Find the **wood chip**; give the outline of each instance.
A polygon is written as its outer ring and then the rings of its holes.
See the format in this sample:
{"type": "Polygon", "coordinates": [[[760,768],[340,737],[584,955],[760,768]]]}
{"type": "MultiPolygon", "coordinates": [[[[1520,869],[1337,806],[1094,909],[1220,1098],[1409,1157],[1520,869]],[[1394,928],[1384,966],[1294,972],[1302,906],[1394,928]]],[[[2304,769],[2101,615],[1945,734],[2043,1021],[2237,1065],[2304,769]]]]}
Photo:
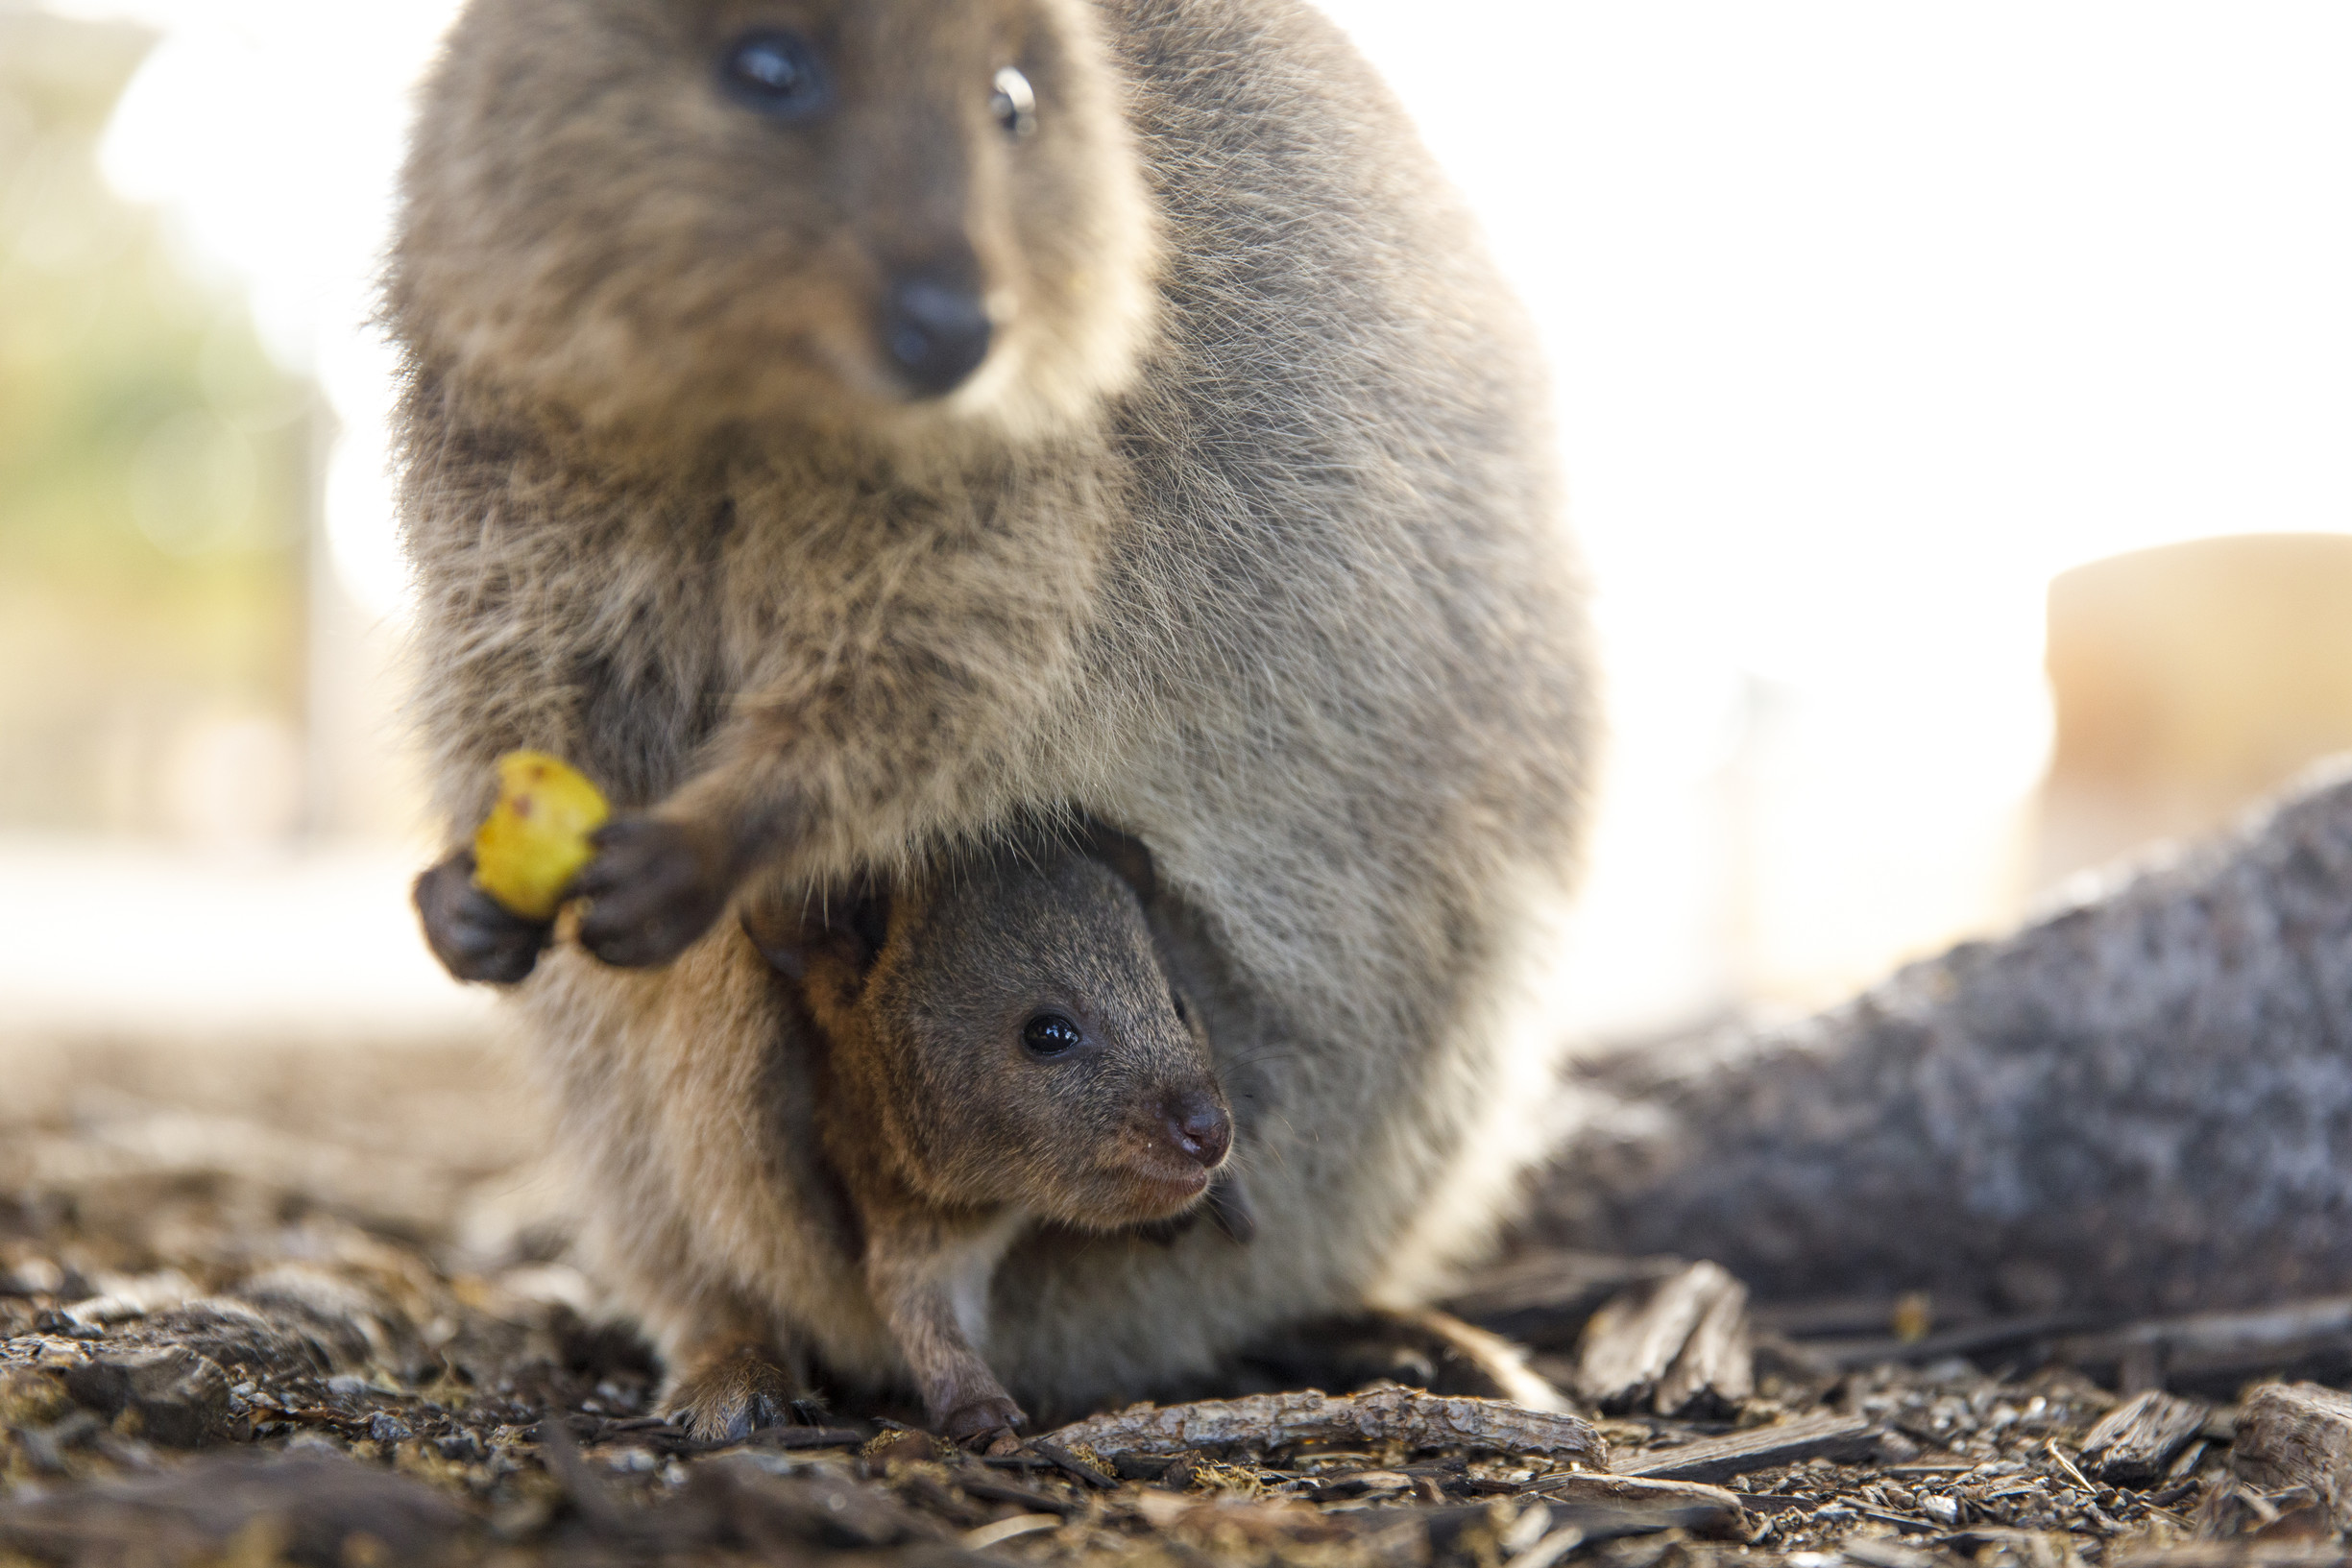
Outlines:
{"type": "Polygon", "coordinates": [[[1065,1429],[1060,1442],[1048,1437],[1031,1440],[1030,1447],[1058,1467],[1086,1484],[1102,1489],[1115,1489],[1119,1484],[1117,1479],[1072,1451],[1067,1445],[1071,1439],[1066,1435],[1070,1429],[1065,1429]]]}
{"type": "Polygon", "coordinates": [[[1693,1511],[1697,1521],[1684,1525],[1693,1534],[1707,1539],[1746,1541],[1754,1530],[1740,1496],[1723,1488],[1699,1483],[1617,1474],[1580,1471],[1541,1478],[1525,1487],[1527,1493],[1570,1504],[1609,1506],[1629,1508],[1674,1508],[1693,1511]]]}
{"type": "Polygon", "coordinates": [[[1675,1414],[1706,1398],[1727,1407],[1746,1398],[1753,1387],[1752,1359],[1746,1324],[1746,1288],[1717,1265],[1700,1261],[1662,1280],[1629,1291],[1606,1305],[1588,1322],[1580,1349],[1576,1380],[1581,1396],[1604,1411],[1620,1413],[1647,1403],[1661,1414],[1675,1414]]]}
{"type": "Polygon", "coordinates": [[[1862,1536],[1841,1542],[1839,1554],[1849,1561],[1866,1568],[1934,1568],[1938,1560],[1929,1554],[1881,1538],[1862,1536]]]}
{"type": "Polygon", "coordinates": [[[1033,1513],[1049,1513],[1063,1517],[1080,1511],[1079,1505],[1028,1488],[998,1481],[982,1473],[960,1471],[952,1476],[955,1484],[969,1495],[988,1501],[1008,1503],[1033,1513]]]}
{"type": "Polygon", "coordinates": [[[1877,1438],[1871,1422],[1859,1416],[1825,1414],[1750,1430],[1664,1451],[1653,1459],[1640,1453],[1627,1456],[1629,1461],[1612,1471],[1616,1474],[1676,1480],[1719,1483],[1755,1470],[1818,1457],[1855,1459],[1876,1452],[1877,1438]]]}
{"type": "Polygon", "coordinates": [[[1507,1560],[1503,1568],[1548,1568],[1586,1542],[1587,1536],[1581,1528],[1568,1526],[1543,1536],[1507,1560]]]}
{"type": "Polygon", "coordinates": [[[2162,1477],[2172,1459],[2200,1432],[2210,1408],[2202,1402],[2173,1396],[2152,1389],[2123,1403],[2101,1419],[2086,1436],[2081,1453],[2082,1467],[2112,1484],[2142,1486],[2162,1477]]]}
{"type": "Polygon", "coordinates": [[[1000,1520],[965,1532],[961,1538],[962,1546],[974,1550],[982,1550],[1016,1537],[1055,1528],[1061,1523],[1060,1517],[1051,1514],[1021,1514],[1000,1520]]]}
{"type": "Polygon", "coordinates": [[[1717,1291],[1657,1389],[1652,1408],[1661,1414],[1678,1414],[1701,1406],[1733,1411],[1754,1392],[1753,1352],[1746,1312],[1748,1291],[1734,1280],[1728,1288],[1717,1291]]]}
{"type": "Polygon", "coordinates": [[[1309,1441],[1399,1443],[1416,1450],[1459,1448],[1515,1454],[1540,1454],[1606,1468],[1607,1445],[1591,1423],[1572,1414],[1532,1411],[1496,1401],[1441,1397],[1388,1385],[1338,1399],[1314,1390],[1159,1407],[1143,1405],[1072,1424],[1047,1435],[1049,1440],[1066,1449],[1082,1444],[1106,1457],[1132,1452],[1174,1453],[1200,1447],[1247,1446],[1265,1451],[1309,1441]]]}
{"type": "Polygon", "coordinates": [[[2242,1483],[2261,1492],[2274,1494],[2302,1485],[2315,1494],[2335,1531],[2352,1527],[2352,1395],[2307,1383],[2260,1387],[2248,1392],[2238,1418],[2230,1467],[2242,1483]]]}
{"type": "Polygon", "coordinates": [[[681,1455],[707,1455],[742,1447],[792,1450],[831,1447],[857,1447],[869,1441],[864,1434],[852,1429],[778,1425],[755,1429],[746,1437],[696,1440],[687,1436],[683,1430],[666,1421],[631,1431],[618,1424],[606,1425],[597,1435],[599,1441],[621,1435],[636,1435],[653,1444],[659,1453],[681,1455]]]}

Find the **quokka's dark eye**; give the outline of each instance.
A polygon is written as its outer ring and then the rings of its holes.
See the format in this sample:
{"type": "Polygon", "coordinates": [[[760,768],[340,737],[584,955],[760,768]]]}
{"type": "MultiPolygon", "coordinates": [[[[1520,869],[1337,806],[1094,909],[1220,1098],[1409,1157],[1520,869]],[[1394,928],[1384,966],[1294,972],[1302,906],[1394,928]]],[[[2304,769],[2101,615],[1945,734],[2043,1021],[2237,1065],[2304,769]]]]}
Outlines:
{"type": "Polygon", "coordinates": [[[1032,87],[1025,75],[1014,67],[1006,66],[994,73],[991,104],[992,112],[1003,130],[1014,139],[1022,139],[1033,133],[1036,127],[1036,100],[1032,87]]]}
{"type": "Polygon", "coordinates": [[[1033,1055],[1043,1057],[1060,1056],[1082,1043],[1083,1037],[1077,1025],[1065,1016],[1052,1013],[1041,1013],[1031,1018],[1023,1027],[1023,1045],[1033,1055]]]}
{"type": "Polygon", "coordinates": [[[772,118],[795,123],[815,118],[831,109],[834,96],[829,73],[814,46],[800,34],[784,29],[760,29],[743,34],[728,44],[719,58],[719,77],[722,87],[739,102],[772,118]]]}
{"type": "Polygon", "coordinates": [[[1169,996],[1175,1014],[1180,1023],[1189,1023],[1189,1013],[1181,995],[1171,989],[1169,996]]]}

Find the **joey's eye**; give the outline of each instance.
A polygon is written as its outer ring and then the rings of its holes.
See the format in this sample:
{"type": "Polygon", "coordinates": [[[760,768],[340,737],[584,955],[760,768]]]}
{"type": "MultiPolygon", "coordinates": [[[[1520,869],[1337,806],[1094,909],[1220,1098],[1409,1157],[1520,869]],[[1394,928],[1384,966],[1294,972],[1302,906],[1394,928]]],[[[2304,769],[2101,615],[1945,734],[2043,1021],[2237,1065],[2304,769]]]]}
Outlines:
{"type": "Polygon", "coordinates": [[[832,107],[833,93],[829,76],[815,48],[800,34],[783,29],[762,29],[743,34],[727,45],[720,58],[719,76],[722,87],[739,102],[775,119],[796,122],[815,118],[832,107]]]}
{"type": "Polygon", "coordinates": [[[1061,1055],[1079,1045],[1083,1037],[1077,1025],[1063,1015],[1043,1012],[1032,1017],[1024,1025],[1023,1045],[1033,1056],[1050,1057],[1061,1055]]]}
{"type": "Polygon", "coordinates": [[[1182,997],[1172,988],[1169,995],[1175,1014],[1180,1023],[1189,1022],[1189,1013],[1182,997]]]}
{"type": "Polygon", "coordinates": [[[1006,66],[997,71],[994,76],[991,110],[1003,130],[1014,139],[1022,139],[1032,133],[1036,126],[1036,99],[1031,85],[1024,74],[1014,67],[1006,66]]]}

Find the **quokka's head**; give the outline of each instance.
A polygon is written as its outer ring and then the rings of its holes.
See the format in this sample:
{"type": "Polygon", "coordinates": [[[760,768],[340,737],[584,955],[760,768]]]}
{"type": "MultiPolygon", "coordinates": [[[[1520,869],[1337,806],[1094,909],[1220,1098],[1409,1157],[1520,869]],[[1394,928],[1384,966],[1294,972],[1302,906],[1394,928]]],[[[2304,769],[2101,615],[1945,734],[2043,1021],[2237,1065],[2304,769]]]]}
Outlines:
{"type": "Polygon", "coordinates": [[[1232,1147],[1232,1119],[1206,1043],[1164,973],[1134,885],[1098,858],[1049,849],[940,871],[920,885],[835,906],[828,921],[756,939],[779,969],[799,977],[812,1017],[831,1041],[837,1083],[857,1103],[845,1107],[921,1196],[950,1207],[1010,1204],[1073,1226],[1103,1231],[1170,1218],[1200,1201],[1232,1147]]]}
{"type": "Polygon", "coordinates": [[[1131,378],[1151,330],[1157,261],[1153,223],[1112,61],[1082,0],[472,0],[423,94],[388,291],[392,320],[419,363],[560,411],[587,425],[680,433],[798,424],[925,441],[958,426],[1016,439],[1051,434],[1086,419],[1131,378]]]}

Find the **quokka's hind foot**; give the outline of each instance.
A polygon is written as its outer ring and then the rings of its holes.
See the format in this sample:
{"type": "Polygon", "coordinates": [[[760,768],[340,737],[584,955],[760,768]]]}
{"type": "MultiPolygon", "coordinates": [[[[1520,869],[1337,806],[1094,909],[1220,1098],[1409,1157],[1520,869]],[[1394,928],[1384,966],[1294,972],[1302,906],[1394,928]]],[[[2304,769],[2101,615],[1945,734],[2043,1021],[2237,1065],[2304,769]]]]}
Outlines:
{"type": "Polygon", "coordinates": [[[665,1404],[668,1417],[700,1441],[740,1441],[761,1428],[789,1423],[813,1397],[763,1349],[746,1343],[724,1350],[676,1372],[665,1404]]]}
{"type": "Polygon", "coordinates": [[[1001,1394],[969,1402],[950,1411],[939,1424],[941,1435],[966,1449],[983,1454],[1007,1452],[1018,1445],[1017,1430],[1026,1424],[1026,1415],[1013,1400],[1001,1394]]]}

